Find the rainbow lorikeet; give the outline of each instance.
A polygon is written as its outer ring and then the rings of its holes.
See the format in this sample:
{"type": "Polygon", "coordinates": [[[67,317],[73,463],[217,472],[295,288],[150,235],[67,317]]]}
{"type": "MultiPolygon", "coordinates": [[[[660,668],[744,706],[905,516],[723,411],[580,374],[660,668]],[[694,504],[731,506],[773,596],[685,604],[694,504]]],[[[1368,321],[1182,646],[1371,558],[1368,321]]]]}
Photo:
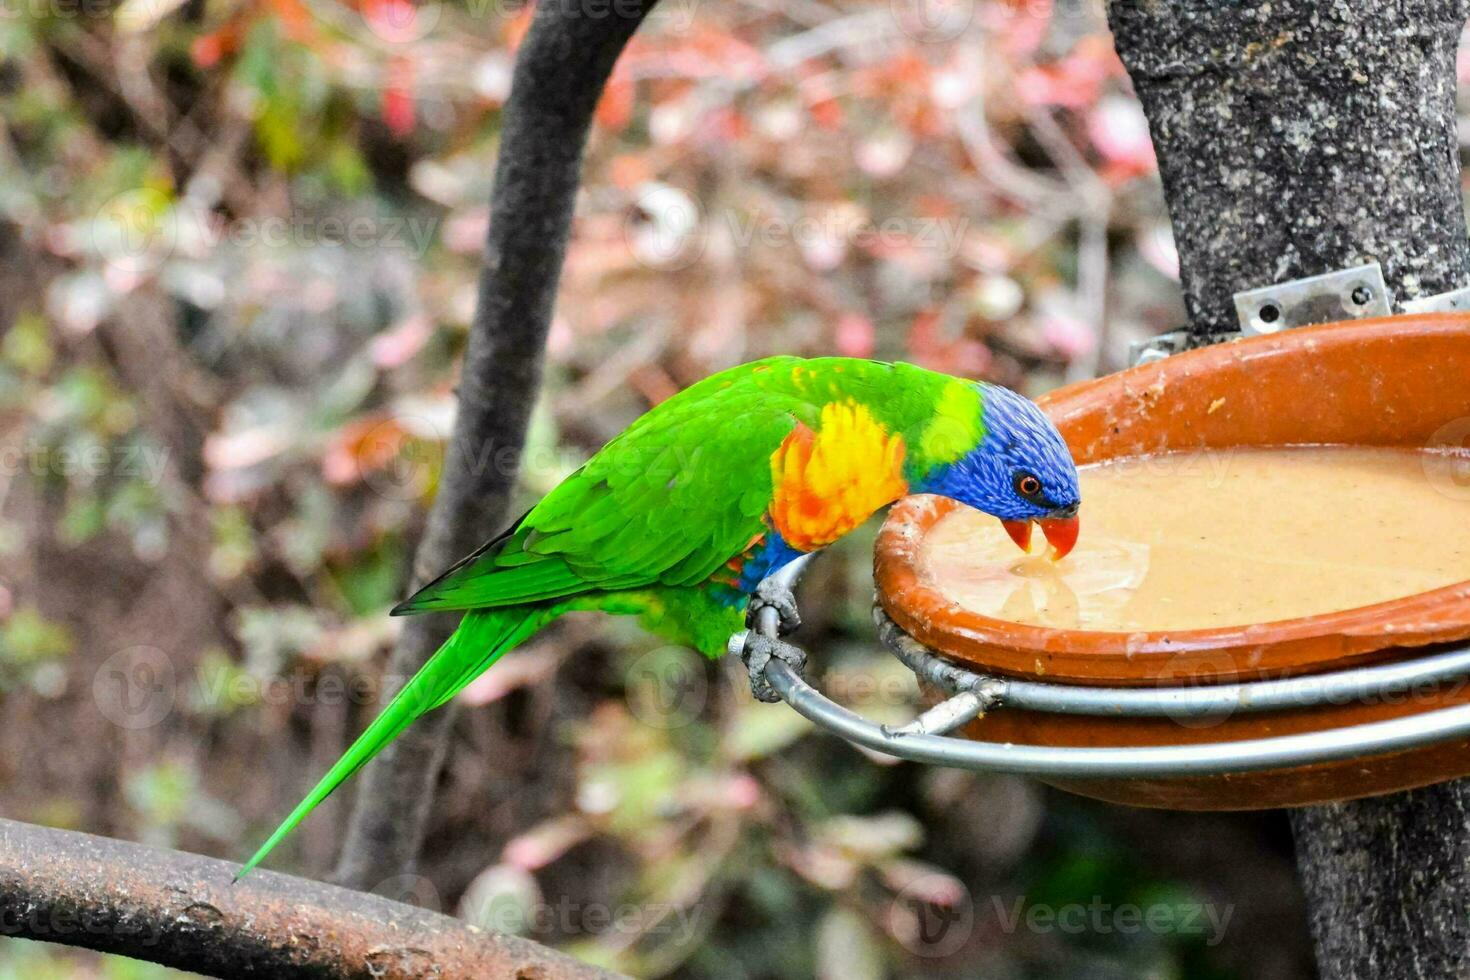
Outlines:
{"type": "MultiPolygon", "coordinates": [[[[999,517],[1018,544],[1028,546],[1032,521],[1039,523],[1059,558],[1072,548],[1078,532],[1079,487],[1075,466],[1059,432],[1034,403],[1001,387],[962,380],[916,367],[857,359],[774,357],[715,374],[653,408],[562,482],[519,521],[394,609],[395,615],[441,610],[466,611],[457,631],[403,689],[245,865],[247,873],[317,805],[418,717],[444,704],[510,650],[566,611],[591,610],[637,615],[646,628],[715,658],[743,626],[749,606],[774,605],[788,629],[796,623],[791,595],[763,589],[761,582],[789,561],[832,543],[905,494],[939,494],[999,517]]],[[[759,668],[772,656],[799,661],[797,648],[752,631],[743,651],[757,697],[775,699],[759,668]]]]}

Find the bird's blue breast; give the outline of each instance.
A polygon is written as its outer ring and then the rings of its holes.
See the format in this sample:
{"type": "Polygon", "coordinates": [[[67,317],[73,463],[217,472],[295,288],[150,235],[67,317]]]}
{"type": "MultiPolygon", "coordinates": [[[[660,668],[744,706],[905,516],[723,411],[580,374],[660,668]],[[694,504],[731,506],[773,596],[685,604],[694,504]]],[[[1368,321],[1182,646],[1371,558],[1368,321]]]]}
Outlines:
{"type": "Polygon", "coordinates": [[[739,590],[746,595],[753,594],[760,582],[803,553],[790,546],[773,528],[746,556],[738,583],[739,590]]]}

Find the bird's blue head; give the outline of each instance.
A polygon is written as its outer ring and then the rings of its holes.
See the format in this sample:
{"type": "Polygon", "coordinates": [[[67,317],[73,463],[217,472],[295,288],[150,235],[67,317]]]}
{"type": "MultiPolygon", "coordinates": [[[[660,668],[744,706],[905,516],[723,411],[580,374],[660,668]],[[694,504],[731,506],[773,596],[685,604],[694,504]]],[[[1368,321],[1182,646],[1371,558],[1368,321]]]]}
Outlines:
{"type": "Polygon", "coordinates": [[[1032,521],[1040,524],[1058,559],[1070,551],[1077,537],[1080,494],[1076,466],[1057,428],[1035,403],[1007,389],[995,385],[980,384],[983,436],[978,445],[952,462],[935,466],[912,490],[941,495],[998,517],[1022,549],[1029,546],[1032,521]]]}

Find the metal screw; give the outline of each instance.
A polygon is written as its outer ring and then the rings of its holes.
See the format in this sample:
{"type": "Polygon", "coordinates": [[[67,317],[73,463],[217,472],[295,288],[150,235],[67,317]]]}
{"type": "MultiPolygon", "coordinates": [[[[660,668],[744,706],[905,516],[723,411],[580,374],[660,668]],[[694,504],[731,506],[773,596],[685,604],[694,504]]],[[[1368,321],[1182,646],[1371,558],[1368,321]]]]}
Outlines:
{"type": "Polygon", "coordinates": [[[1359,307],[1365,306],[1371,302],[1374,296],[1373,290],[1368,285],[1359,285],[1352,290],[1350,297],[1353,303],[1359,307]]]}
{"type": "Polygon", "coordinates": [[[1281,313],[1280,309],[1275,303],[1266,303],[1260,309],[1258,315],[1261,321],[1268,324],[1274,323],[1280,319],[1281,313]]]}

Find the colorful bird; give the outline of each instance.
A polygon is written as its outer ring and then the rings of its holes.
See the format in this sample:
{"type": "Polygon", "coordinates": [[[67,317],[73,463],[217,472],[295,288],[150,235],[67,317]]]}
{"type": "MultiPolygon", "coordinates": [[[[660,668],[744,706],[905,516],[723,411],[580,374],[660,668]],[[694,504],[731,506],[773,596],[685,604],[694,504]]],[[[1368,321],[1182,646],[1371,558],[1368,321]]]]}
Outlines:
{"type": "MultiPolygon", "coordinates": [[[[909,365],[845,358],[774,357],[718,373],[656,406],[569,476],[519,521],[391,611],[396,615],[448,610],[466,611],[457,631],[409,682],[246,864],[241,876],[257,865],[308,813],[422,714],[443,705],[510,650],[566,611],[591,610],[634,615],[653,632],[716,658],[744,624],[748,612],[765,605],[777,609],[785,632],[797,625],[794,600],[765,579],[796,557],[825,547],[862,524],[877,510],[910,493],[936,493],[996,516],[1024,549],[1034,521],[1040,524],[1058,559],[1072,548],[1078,533],[1079,488],[1075,466],[1059,432],[1034,403],[1004,388],[955,378],[909,365]]],[[[757,698],[775,700],[762,669],[773,655],[801,668],[797,648],[752,630],[742,650],[757,698]]]]}

